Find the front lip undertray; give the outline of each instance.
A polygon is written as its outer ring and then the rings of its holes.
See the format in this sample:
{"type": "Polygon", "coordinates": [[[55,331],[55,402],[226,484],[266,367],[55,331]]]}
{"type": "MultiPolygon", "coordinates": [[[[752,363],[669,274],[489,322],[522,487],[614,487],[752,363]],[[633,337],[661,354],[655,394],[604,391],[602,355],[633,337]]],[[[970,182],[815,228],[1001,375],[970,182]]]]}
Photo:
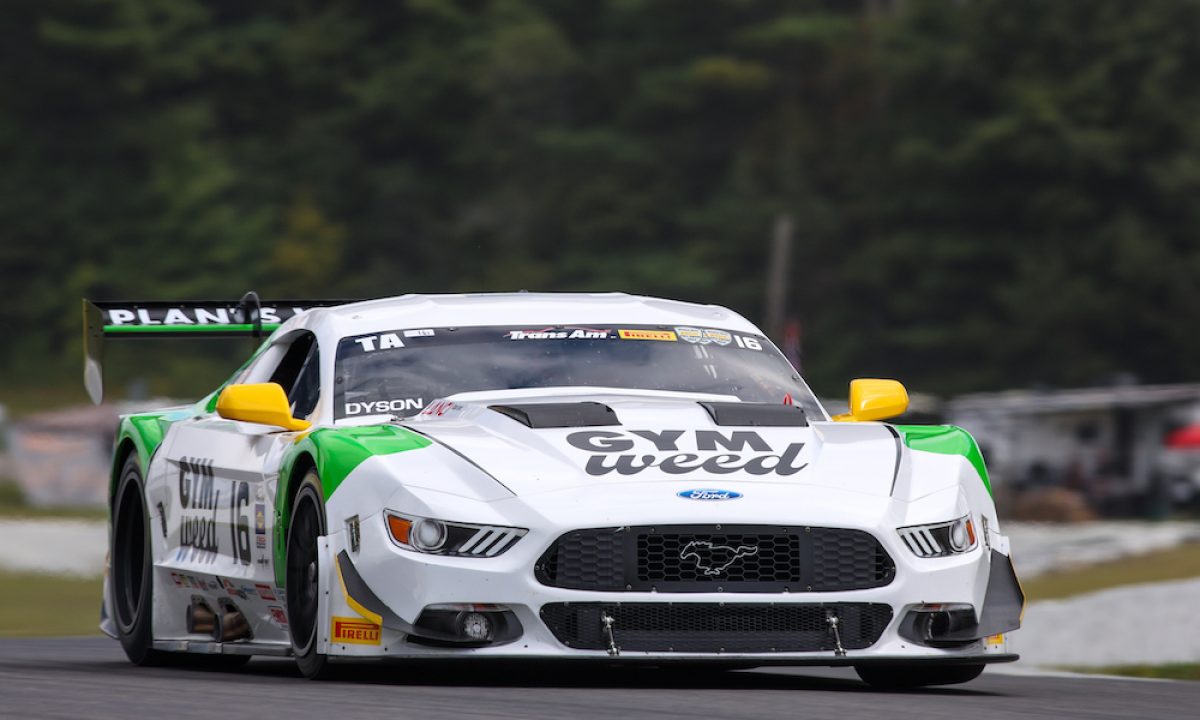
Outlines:
{"type": "Polygon", "coordinates": [[[558,641],[575,650],[590,650],[681,653],[727,653],[838,652],[867,649],[878,641],[893,618],[892,606],[884,603],[841,602],[837,603],[741,603],[687,602],[589,603],[551,603],[541,606],[540,617],[558,641]]]}

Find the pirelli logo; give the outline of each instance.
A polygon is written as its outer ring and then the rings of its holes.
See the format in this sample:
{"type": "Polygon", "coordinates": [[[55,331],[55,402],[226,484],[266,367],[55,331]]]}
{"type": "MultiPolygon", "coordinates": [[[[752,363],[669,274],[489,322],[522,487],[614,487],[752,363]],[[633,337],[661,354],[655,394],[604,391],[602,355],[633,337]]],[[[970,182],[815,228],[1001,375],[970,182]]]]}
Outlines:
{"type": "Polygon", "coordinates": [[[670,330],[659,331],[655,330],[619,329],[618,334],[621,339],[641,340],[669,341],[673,342],[678,340],[675,332],[670,330]]]}
{"type": "Polygon", "coordinates": [[[351,618],[334,616],[333,621],[332,641],[338,643],[372,645],[380,645],[381,639],[381,626],[360,618],[351,618]]]}

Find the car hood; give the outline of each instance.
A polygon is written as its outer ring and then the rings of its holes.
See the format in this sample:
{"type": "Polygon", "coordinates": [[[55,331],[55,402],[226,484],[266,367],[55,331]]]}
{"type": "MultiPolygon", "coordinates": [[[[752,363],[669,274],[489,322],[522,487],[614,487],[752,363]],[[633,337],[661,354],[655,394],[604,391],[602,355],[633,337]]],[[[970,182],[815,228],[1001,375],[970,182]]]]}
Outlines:
{"type": "Polygon", "coordinates": [[[708,403],[732,400],[717,396],[590,389],[552,394],[542,391],[512,391],[464,394],[434,403],[404,425],[456,453],[521,498],[564,491],[668,482],[679,492],[706,490],[740,492],[739,488],[768,484],[815,488],[824,487],[875,497],[890,496],[900,464],[901,442],[888,426],[875,423],[832,423],[819,418],[804,425],[780,426],[772,420],[734,412],[732,418],[715,412],[708,403]],[[545,427],[545,413],[553,409],[551,423],[568,426],[545,427]],[[586,412],[574,412],[579,403],[587,403],[586,412]]]}

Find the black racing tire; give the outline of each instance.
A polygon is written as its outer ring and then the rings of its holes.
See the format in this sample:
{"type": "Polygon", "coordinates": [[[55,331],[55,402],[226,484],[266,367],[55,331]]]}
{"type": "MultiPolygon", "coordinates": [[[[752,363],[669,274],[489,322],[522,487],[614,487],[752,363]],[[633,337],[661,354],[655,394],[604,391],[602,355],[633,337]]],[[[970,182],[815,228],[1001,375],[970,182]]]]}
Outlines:
{"type": "Polygon", "coordinates": [[[153,581],[149,518],[145,501],[142,472],[136,455],[131,453],[122,467],[112,505],[110,546],[111,552],[109,606],[122,648],[130,661],[137,666],[158,666],[166,663],[169,654],[153,649],[153,581]]]}
{"type": "Polygon", "coordinates": [[[316,680],[327,679],[332,671],[327,655],[317,652],[320,633],[320,614],[319,579],[321,570],[318,538],[326,533],[326,521],[319,477],[316,469],[310,469],[303,479],[292,506],[288,528],[286,558],[286,586],[288,619],[294,657],[301,672],[305,677],[316,680]]]}
{"type": "Polygon", "coordinates": [[[966,683],[979,677],[985,669],[985,664],[882,665],[875,664],[855,666],[856,672],[863,681],[874,687],[885,689],[905,689],[966,683]]]}
{"type": "Polygon", "coordinates": [[[136,455],[131,454],[122,467],[117,492],[113,498],[112,516],[111,559],[109,585],[109,606],[123,650],[133,664],[145,667],[171,666],[213,670],[228,670],[243,666],[251,659],[249,655],[219,655],[175,653],[153,649],[152,614],[154,592],[152,555],[150,551],[150,521],[146,506],[142,473],[136,455]]]}

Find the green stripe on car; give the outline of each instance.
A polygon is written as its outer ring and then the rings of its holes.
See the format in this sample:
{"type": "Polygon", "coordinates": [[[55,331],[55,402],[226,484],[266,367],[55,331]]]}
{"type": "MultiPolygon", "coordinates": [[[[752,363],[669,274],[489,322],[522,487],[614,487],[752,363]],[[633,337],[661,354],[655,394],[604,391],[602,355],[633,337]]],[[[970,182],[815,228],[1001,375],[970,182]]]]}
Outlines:
{"type": "Polygon", "coordinates": [[[949,425],[895,425],[894,428],[899,432],[905,443],[911,449],[950,455],[960,455],[966,458],[977,472],[989,494],[992,494],[989,476],[982,454],[976,441],[970,433],[960,427],[949,425]]]}
{"type": "Polygon", "coordinates": [[[279,327],[281,323],[264,323],[259,326],[251,324],[207,324],[203,325],[191,324],[161,325],[104,325],[103,332],[110,334],[128,333],[133,334],[156,333],[189,333],[252,332],[258,329],[264,332],[271,332],[279,327]]]}

